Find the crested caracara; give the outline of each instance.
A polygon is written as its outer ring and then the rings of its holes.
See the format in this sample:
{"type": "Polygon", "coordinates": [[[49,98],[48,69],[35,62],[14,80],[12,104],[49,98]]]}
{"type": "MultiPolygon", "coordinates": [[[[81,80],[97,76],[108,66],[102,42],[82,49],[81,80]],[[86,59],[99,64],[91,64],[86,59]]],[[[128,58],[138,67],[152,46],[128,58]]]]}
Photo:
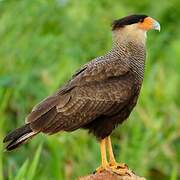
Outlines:
{"type": "Polygon", "coordinates": [[[35,106],[26,118],[26,123],[21,127],[16,129],[8,134],[4,139],[4,143],[8,143],[6,147],[7,150],[12,150],[14,149],[30,138],[40,133],[44,133],[49,135],[63,131],[71,132],[81,128],[86,129],[91,133],[94,134],[100,143],[102,162],[101,166],[97,170],[98,172],[104,169],[110,169],[120,174],[125,173],[126,166],[116,162],[113,153],[110,137],[110,135],[117,125],[120,124],[127,119],[137,102],[144,76],[144,72],[146,49],[145,45],[146,41],[146,35],[147,31],[153,29],[160,30],[160,26],[157,21],[145,15],[131,15],[121,19],[115,20],[112,25],[113,44],[111,50],[104,55],[96,58],[81,67],[80,70],[75,73],[70,80],[55,93],[51,95],[35,106]],[[106,148],[109,155],[109,162],[107,161],[106,154],[106,148]]]}

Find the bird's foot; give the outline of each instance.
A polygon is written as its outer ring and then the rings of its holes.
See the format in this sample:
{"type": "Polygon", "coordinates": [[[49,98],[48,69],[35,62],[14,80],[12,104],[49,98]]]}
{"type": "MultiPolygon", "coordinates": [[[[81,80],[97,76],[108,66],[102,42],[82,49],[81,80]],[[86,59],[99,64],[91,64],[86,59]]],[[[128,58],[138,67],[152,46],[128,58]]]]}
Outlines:
{"type": "Polygon", "coordinates": [[[110,163],[105,166],[102,166],[98,167],[94,173],[102,173],[104,171],[108,171],[113,172],[117,174],[122,176],[125,175],[129,175],[128,170],[128,166],[126,164],[122,163],[110,163]]]}
{"type": "Polygon", "coordinates": [[[101,173],[106,170],[108,170],[108,166],[109,168],[108,164],[105,166],[101,166],[97,168],[96,169],[94,173],[101,173]]]}
{"type": "Polygon", "coordinates": [[[118,169],[128,169],[128,166],[124,163],[110,162],[109,165],[109,167],[112,167],[118,169]]]}
{"type": "Polygon", "coordinates": [[[128,170],[129,170],[127,165],[124,163],[109,163],[109,170],[121,176],[130,175],[128,172],[128,170]]]}

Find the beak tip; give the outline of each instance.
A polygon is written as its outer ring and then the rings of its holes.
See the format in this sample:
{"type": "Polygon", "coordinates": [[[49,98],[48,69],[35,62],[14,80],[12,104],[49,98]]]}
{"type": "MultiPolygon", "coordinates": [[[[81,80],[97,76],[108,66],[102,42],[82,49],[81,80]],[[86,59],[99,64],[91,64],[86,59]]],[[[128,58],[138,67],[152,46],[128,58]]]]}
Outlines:
{"type": "Polygon", "coordinates": [[[155,29],[158,30],[160,32],[161,31],[161,27],[159,26],[155,29]]]}
{"type": "Polygon", "coordinates": [[[153,25],[153,29],[158,30],[160,33],[161,28],[159,22],[155,21],[153,25]]]}
{"type": "Polygon", "coordinates": [[[159,33],[161,30],[160,28],[157,29],[159,33]]]}

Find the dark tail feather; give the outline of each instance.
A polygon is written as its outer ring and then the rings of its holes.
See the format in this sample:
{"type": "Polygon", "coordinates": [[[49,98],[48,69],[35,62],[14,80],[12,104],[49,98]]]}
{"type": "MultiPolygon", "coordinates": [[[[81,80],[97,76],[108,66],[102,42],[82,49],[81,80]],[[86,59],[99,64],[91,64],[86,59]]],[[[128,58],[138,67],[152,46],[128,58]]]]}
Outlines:
{"type": "Polygon", "coordinates": [[[6,146],[6,150],[10,151],[11,150],[15,149],[16,148],[23,143],[28,139],[33,136],[37,134],[39,132],[33,132],[30,126],[30,124],[27,124],[21,127],[16,129],[10,133],[5,137],[3,141],[4,143],[8,142],[10,143],[6,146]]]}

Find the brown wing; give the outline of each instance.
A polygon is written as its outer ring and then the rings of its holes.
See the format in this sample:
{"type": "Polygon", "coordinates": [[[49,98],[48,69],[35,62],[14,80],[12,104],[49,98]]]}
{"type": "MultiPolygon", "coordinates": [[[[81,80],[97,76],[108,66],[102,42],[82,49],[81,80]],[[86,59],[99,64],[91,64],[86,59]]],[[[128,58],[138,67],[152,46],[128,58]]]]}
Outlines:
{"type": "Polygon", "coordinates": [[[109,112],[113,113],[115,110],[114,108],[113,110],[114,104],[123,104],[127,102],[130,97],[131,99],[133,86],[132,79],[127,67],[117,64],[116,65],[108,62],[100,61],[93,64],[91,63],[81,70],[76,74],[71,81],[59,91],[55,94],[47,98],[34,108],[27,118],[27,122],[31,124],[32,129],[43,132],[51,134],[61,130],[70,131],[74,130],[83,126],[90,122],[101,115],[106,114],[109,112]]]}

